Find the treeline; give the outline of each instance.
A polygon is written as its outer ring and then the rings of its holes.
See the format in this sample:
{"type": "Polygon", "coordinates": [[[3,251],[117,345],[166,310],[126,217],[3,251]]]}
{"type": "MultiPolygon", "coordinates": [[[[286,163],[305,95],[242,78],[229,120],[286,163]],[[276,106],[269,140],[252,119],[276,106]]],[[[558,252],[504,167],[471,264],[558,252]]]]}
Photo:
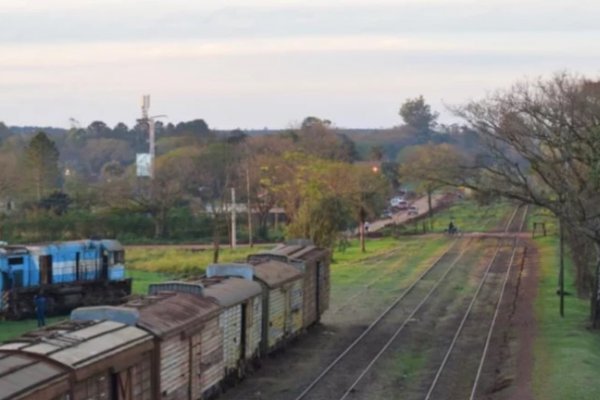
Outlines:
{"type": "MultiPolygon", "coordinates": [[[[112,128],[98,120],[84,128],[36,131],[32,128],[8,128],[0,123],[0,204],[3,208],[1,240],[20,242],[99,236],[112,236],[126,241],[183,240],[225,242],[230,234],[229,208],[231,187],[237,190],[237,202],[252,210],[251,228],[239,223],[240,235],[249,240],[273,240],[283,235],[309,237],[323,245],[332,245],[339,231],[360,226],[375,216],[385,207],[388,195],[400,186],[399,163],[389,149],[374,145],[360,155],[355,142],[329,121],[309,116],[299,126],[270,134],[250,135],[240,130],[215,132],[201,119],[174,124],[156,123],[157,155],[153,179],[136,177],[135,154],[148,152],[147,126],[140,122],[130,128],[122,122],[112,128]],[[270,211],[276,206],[282,208],[287,219],[285,227],[276,224],[270,211]]],[[[397,130],[397,140],[405,145],[423,143],[460,143],[466,136],[464,131],[453,132],[435,123],[436,117],[421,98],[406,101],[413,108],[400,114],[408,124],[397,130]]],[[[249,219],[243,212],[239,217],[249,219]]]]}

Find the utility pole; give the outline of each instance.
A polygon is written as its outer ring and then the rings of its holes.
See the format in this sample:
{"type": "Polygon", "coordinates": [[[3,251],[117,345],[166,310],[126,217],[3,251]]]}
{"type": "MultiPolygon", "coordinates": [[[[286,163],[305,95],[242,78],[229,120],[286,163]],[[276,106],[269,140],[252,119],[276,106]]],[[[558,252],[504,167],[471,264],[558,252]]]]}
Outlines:
{"type": "Polygon", "coordinates": [[[231,187],[231,214],[232,212],[231,219],[231,248],[234,249],[236,248],[236,211],[235,188],[231,187]]]}
{"type": "Polygon", "coordinates": [[[166,115],[149,116],[148,112],[150,105],[150,95],[143,95],[142,100],[142,117],[138,122],[148,123],[149,133],[149,173],[149,177],[152,179],[155,175],[155,129],[156,119],[159,118],[166,117],[166,115]]]}
{"type": "Polygon", "coordinates": [[[564,224],[562,219],[559,219],[560,233],[559,256],[560,260],[559,273],[559,281],[560,303],[560,316],[564,318],[564,297],[565,293],[564,292],[564,224]]]}
{"type": "Polygon", "coordinates": [[[249,245],[251,249],[253,246],[253,242],[252,219],[252,211],[251,207],[250,188],[249,167],[247,163],[246,166],[246,179],[247,201],[247,209],[248,227],[248,231],[249,245]]]}

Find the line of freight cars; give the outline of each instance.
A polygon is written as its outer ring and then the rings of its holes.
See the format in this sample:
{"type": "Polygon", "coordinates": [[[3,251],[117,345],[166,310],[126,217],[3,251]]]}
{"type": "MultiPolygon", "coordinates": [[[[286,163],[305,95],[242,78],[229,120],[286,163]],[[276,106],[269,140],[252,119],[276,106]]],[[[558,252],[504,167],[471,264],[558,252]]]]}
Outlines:
{"type": "Polygon", "coordinates": [[[20,319],[34,315],[34,296],[42,292],[47,300],[47,315],[65,314],[78,306],[100,304],[119,304],[123,297],[131,294],[131,279],[125,279],[124,249],[117,240],[83,240],[31,245],[10,245],[0,241],[0,316],[9,319],[20,319]]]}
{"type": "Polygon", "coordinates": [[[225,387],[245,376],[261,358],[283,346],[317,321],[328,307],[330,287],[329,278],[330,255],[328,251],[303,242],[278,246],[270,251],[249,256],[244,264],[210,264],[205,276],[194,280],[166,282],[150,286],[148,295],[135,298],[120,306],[85,307],[74,310],[70,320],[31,332],[13,341],[0,345],[0,399],[37,400],[193,400],[214,397],[225,387]]]}

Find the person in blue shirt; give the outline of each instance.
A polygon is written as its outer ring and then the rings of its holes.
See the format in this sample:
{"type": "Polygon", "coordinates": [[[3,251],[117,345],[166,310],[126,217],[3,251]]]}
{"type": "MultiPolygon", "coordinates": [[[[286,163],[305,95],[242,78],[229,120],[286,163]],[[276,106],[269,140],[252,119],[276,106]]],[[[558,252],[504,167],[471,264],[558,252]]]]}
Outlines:
{"type": "Polygon", "coordinates": [[[47,300],[42,291],[39,294],[34,297],[35,308],[38,326],[38,327],[42,327],[45,326],[45,318],[46,306],[47,300]]]}

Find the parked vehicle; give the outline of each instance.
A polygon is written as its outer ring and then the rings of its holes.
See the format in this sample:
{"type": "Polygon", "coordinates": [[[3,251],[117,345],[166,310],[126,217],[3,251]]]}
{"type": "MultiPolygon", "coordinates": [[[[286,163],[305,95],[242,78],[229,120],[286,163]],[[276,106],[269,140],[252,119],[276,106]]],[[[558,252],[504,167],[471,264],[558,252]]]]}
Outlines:
{"type": "Polygon", "coordinates": [[[81,240],[35,245],[0,245],[0,315],[11,320],[34,316],[34,297],[42,291],[47,300],[46,315],[66,313],[80,305],[107,304],[118,304],[123,297],[131,294],[131,279],[125,279],[124,248],[117,240],[81,240]]]}
{"type": "Polygon", "coordinates": [[[393,207],[397,207],[400,203],[405,201],[403,197],[398,196],[394,196],[396,197],[391,198],[389,204],[393,207]]]}
{"type": "Polygon", "coordinates": [[[412,216],[418,215],[418,208],[414,206],[411,206],[408,208],[407,215],[412,216]]]}

